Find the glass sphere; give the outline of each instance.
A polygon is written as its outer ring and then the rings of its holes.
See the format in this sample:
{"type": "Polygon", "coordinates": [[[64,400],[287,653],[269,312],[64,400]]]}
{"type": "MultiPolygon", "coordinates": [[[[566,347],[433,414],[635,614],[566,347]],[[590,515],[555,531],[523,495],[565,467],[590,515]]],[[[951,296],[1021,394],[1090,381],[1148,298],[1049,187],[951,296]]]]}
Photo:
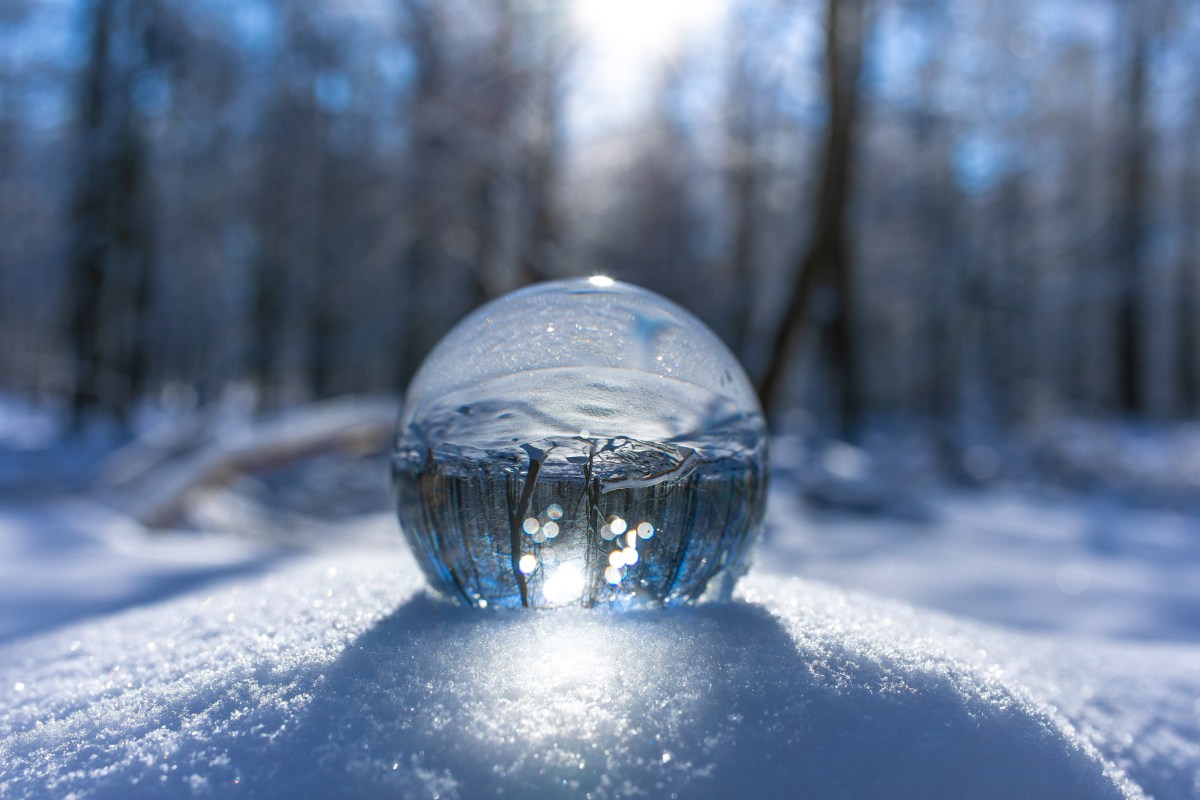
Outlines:
{"type": "Polygon", "coordinates": [[[411,382],[397,432],[393,476],[401,527],[433,588],[473,606],[538,607],[676,603],[696,599],[718,574],[732,586],[763,517],[767,478],[765,425],[757,397],[739,363],[713,332],[687,311],[654,293],[602,277],[544,283],[508,294],[479,308],[452,329],[432,351],[411,382]]]}

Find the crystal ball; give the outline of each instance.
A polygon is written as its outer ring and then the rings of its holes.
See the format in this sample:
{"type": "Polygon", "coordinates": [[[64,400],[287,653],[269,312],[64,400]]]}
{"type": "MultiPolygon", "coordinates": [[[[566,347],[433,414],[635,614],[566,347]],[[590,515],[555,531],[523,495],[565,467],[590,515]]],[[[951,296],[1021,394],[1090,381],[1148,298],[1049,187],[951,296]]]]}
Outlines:
{"type": "Polygon", "coordinates": [[[689,602],[709,592],[727,591],[742,572],[764,513],[768,469],[765,423],[757,397],[740,364],[714,333],[689,312],[656,294],[603,276],[538,284],[491,301],[465,318],[438,343],[412,379],[398,426],[392,468],[399,520],[410,547],[434,590],[469,605],[483,607],[629,606],[689,602]]]}

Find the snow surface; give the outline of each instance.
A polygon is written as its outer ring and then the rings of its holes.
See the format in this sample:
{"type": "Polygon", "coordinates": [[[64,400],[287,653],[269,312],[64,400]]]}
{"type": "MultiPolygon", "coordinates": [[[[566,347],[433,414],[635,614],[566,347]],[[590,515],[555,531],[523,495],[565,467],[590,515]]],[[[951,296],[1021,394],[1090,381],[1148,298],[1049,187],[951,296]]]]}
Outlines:
{"type": "Polygon", "coordinates": [[[410,557],[397,549],[316,556],[267,574],[130,610],[10,644],[0,651],[0,794],[7,797],[227,796],[399,796],[728,797],[736,793],[784,797],[1192,797],[1200,784],[1200,649],[1180,646],[1119,646],[1015,634],[814,582],[751,573],[732,604],[629,613],[477,611],[429,599],[410,557]]]}
{"type": "Polygon", "coordinates": [[[774,575],[809,577],[1023,630],[1060,631],[1109,638],[1200,643],[1200,515],[1133,507],[1108,496],[1080,496],[1001,489],[976,492],[944,492],[923,498],[923,513],[905,518],[874,514],[825,513],[805,508],[795,491],[783,486],[771,495],[765,544],[758,549],[757,565],[774,575]]]}
{"type": "Polygon", "coordinates": [[[106,454],[102,441],[37,448],[8,441],[0,455],[0,797],[249,796],[388,797],[1126,797],[1200,797],[1200,520],[1182,511],[1139,509],[1108,495],[1062,495],[1013,487],[985,492],[914,492],[889,515],[817,512],[801,503],[796,477],[781,468],[772,491],[766,535],[733,603],[620,614],[600,611],[503,612],[463,609],[428,597],[387,504],[386,469],[333,455],[226,486],[189,505],[188,520],[212,532],[152,532],[77,492],[106,454]]]}
{"type": "Polygon", "coordinates": [[[257,573],[282,555],[278,549],[222,534],[181,534],[155,537],[129,519],[83,499],[68,499],[50,503],[0,505],[0,642],[74,620],[97,615],[170,596],[200,584],[250,572],[257,573]]]}

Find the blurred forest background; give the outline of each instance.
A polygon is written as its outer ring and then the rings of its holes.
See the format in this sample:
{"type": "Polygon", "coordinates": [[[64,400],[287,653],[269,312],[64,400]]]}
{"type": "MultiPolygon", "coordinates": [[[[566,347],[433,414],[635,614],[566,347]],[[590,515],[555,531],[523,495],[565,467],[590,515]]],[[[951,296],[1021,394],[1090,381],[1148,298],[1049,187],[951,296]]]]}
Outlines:
{"type": "Polygon", "coordinates": [[[574,0],[0,0],[0,391],[50,409],[79,430],[100,419],[129,424],[148,406],[185,412],[235,400],[263,411],[350,393],[399,393],[437,338],[476,304],[532,281],[599,272],[657,290],[697,313],[728,342],[757,382],[773,417],[849,440],[892,419],[921,427],[950,464],[983,474],[991,467],[977,444],[1056,419],[1174,420],[1200,413],[1200,2],[1192,0],[574,0]]]}

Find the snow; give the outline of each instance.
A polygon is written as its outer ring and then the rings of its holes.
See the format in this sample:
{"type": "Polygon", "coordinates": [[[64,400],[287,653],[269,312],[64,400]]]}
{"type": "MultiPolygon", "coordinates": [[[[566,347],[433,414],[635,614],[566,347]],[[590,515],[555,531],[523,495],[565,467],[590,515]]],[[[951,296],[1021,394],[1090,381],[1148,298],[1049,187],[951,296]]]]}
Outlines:
{"type": "MultiPolygon", "coordinates": [[[[279,511],[278,478],[235,482],[192,504],[189,519],[237,530],[270,505],[264,525],[307,525],[303,547],[209,531],[149,532],[131,518],[76,493],[27,491],[29,480],[0,481],[0,795],[6,798],[167,796],[462,797],[916,797],[1191,798],[1200,793],[1200,520],[1186,512],[1130,506],[1109,495],[1069,495],[1023,489],[929,493],[905,517],[813,511],[802,504],[792,477],[783,469],[772,491],[765,539],[731,603],[624,613],[577,610],[526,612],[464,609],[430,597],[387,509],[321,521],[306,515],[326,502],[313,485],[279,511]]],[[[56,451],[13,465],[16,451],[0,452],[0,477],[73,460],[60,444],[56,451]]],[[[326,456],[320,472],[345,477],[326,456]]],[[[303,484],[293,466],[282,483],[303,484]]]]}
{"type": "Polygon", "coordinates": [[[280,555],[276,549],[226,535],[182,534],[167,537],[150,535],[133,521],[93,503],[76,499],[47,503],[0,506],[0,643],[23,634],[172,595],[189,587],[246,572],[258,572],[280,555]]]}
{"type": "Polygon", "coordinates": [[[767,796],[1190,797],[1200,783],[1200,647],[1127,645],[1014,633],[811,581],[752,572],[731,604],[621,614],[598,612],[479,612],[430,599],[408,554],[399,549],[319,554],[254,577],[110,615],[16,642],[0,651],[0,795],[101,797],[212,794],[331,796],[652,796],[723,797],[748,788],[767,796]]]}
{"type": "Polygon", "coordinates": [[[285,463],[306,455],[316,455],[337,446],[350,447],[386,442],[394,426],[395,401],[375,398],[349,398],[319,403],[251,424],[243,420],[223,425],[215,431],[198,430],[183,437],[162,436],[169,441],[148,446],[137,441],[107,458],[104,471],[115,501],[137,520],[154,527],[166,527],[184,516],[191,492],[227,481],[230,476],[254,471],[278,463],[285,463]]]}
{"type": "Polygon", "coordinates": [[[757,560],[762,569],[779,576],[808,576],[995,623],[1030,630],[1084,633],[1107,638],[1200,642],[1200,516],[1177,511],[1147,509],[1126,505],[1111,497],[1085,497],[1010,489],[981,492],[944,492],[925,497],[923,514],[907,518],[860,514],[823,513],[804,508],[797,493],[783,488],[772,495],[765,541],[757,560]]]}
{"type": "Polygon", "coordinates": [[[262,577],[132,610],[8,646],[0,674],[8,702],[0,713],[0,788],[6,796],[124,797],[132,784],[139,795],[218,794],[341,796],[654,796],[725,797],[748,788],[769,796],[855,796],[1096,797],[1189,796],[1197,781],[1196,649],[1163,647],[1141,652],[1015,635],[812,582],[752,575],[735,603],[649,612],[478,612],[429,599],[409,558],[398,550],[385,560],[370,552],[317,557],[262,577]]]}

